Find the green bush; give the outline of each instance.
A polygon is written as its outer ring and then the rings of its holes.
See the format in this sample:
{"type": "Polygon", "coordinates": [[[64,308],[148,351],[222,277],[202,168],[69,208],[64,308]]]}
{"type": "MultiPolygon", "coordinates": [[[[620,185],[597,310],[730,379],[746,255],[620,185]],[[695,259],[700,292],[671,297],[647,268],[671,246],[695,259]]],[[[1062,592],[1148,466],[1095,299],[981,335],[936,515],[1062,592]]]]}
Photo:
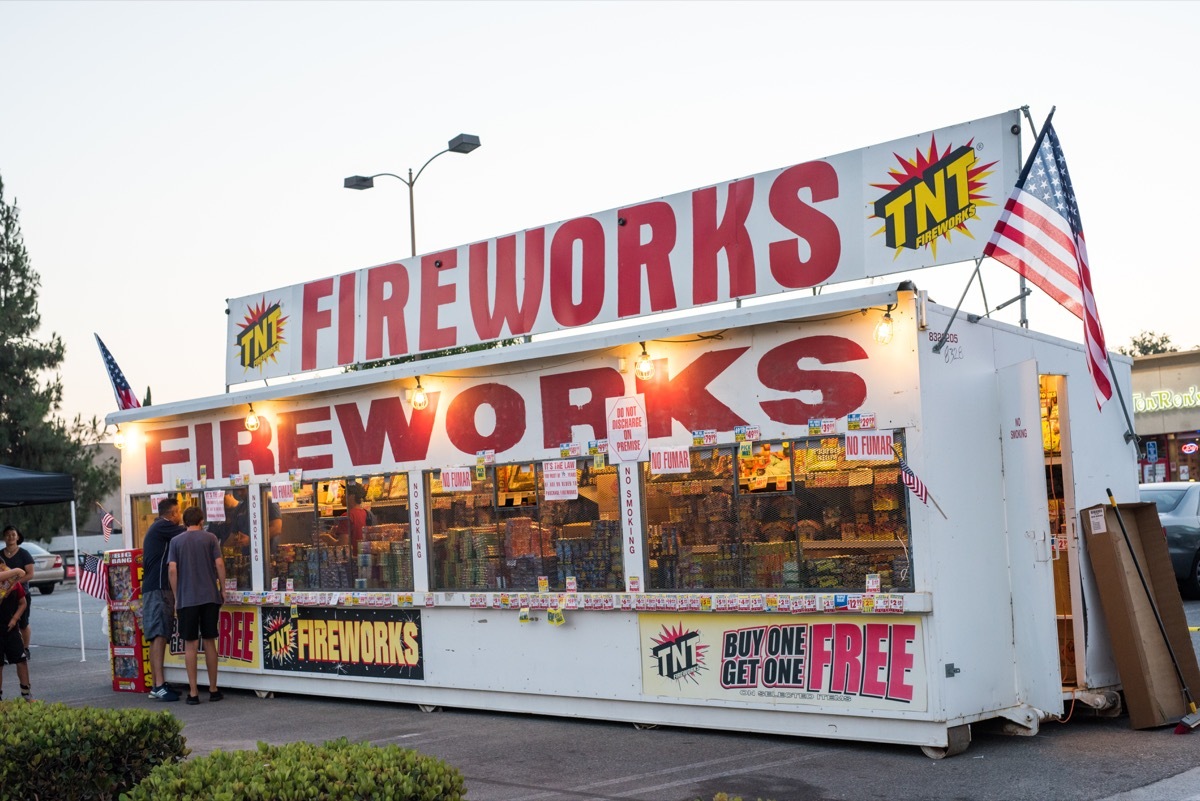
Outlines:
{"type": "Polygon", "coordinates": [[[366,743],[351,744],[345,737],[319,745],[301,742],[276,747],[260,742],[256,751],[215,752],[180,764],[162,764],[136,787],[121,796],[121,801],[171,801],[200,798],[216,801],[345,801],[369,799],[381,801],[461,801],[466,793],[462,773],[437,759],[392,745],[379,747],[366,743]]]}
{"type": "Polygon", "coordinates": [[[182,724],[169,713],[134,709],[73,708],[60,704],[18,701],[0,702],[0,787],[4,798],[23,799],[101,800],[112,799],[145,778],[156,767],[183,759],[188,752],[181,734],[182,724]]]}

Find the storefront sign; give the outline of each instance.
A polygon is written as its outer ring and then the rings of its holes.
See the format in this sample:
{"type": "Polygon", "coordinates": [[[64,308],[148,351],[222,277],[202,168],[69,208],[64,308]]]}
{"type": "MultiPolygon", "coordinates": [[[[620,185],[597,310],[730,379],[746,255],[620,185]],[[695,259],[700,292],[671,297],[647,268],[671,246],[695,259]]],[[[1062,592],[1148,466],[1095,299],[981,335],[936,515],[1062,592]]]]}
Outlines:
{"type": "Polygon", "coordinates": [[[864,621],[843,615],[765,616],[748,621],[745,617],[719,614],[650,614],[638,615],[643,657],[643,690],[646,695],[765,704],[888,710],[922,711],[926,710],[926,675],[919,618],[896,617],[883,621],[864,621]]]}
{"type": "Polygon", "coordinates": [[[1169,389],[1159,390],[1147,393],[1136,392],[1132,393],[1132,401],[1135,414],[1150,413],[1178,409],[1187,409],[1200,407],[1200,389],[1193,385],[1184,391],[1177,391],[1169,389]]]}
{"type": "Polygon", "coordinates": [[[650,383],[622,375],[603,355],[580,359],[561,369],[515,375],[500,383],[488,375],[428,377],[429,406],[414,411],[392,383],[364,386],[333,395],[277,399],[257,431],[246,431],[239,410],[216,409],[201,417],[158,422],[138,432],[137,445],[127,446],[121,456],[125,473],[144,475],[147,489],[157,488],[201,464],[215,465],[214,475],[245,474],[272,476],[291,470],[328,471],[328,475],[360,475],[410,464],[475,465],[480,451],[492,452],[495,460],[557,458],[562,442],[586,442],[606,451],[611,464],[647,460],[649,446],[678,446],[688,434],[701,431],[704,443],[732,440],[732,430],[754,419],[773,439],[808,435],[808,421],[838,427],[859,408],[876,409],[881,431],[910,424],[919,398],[916,388],[895,392],[891,382],[891,355],[873,340],[870,321],[861,317],[807,322],[800,336],[793,327],[778,325],[726,332],[719,343],[655,343],[659,372],[650,383]],[[615,417],[615,403],[622,398],[625,416],[615,417]],[[611,421],[621,425],[610,433],[611,421]]]}
{"type": "Polygon", "coordinates": [[[643,395],[618,398],[609,398],[607,402],[607,428],[610,460],[617,463],[641,461],[648,445],[648,425],[643,395]]]}
{"type": "Polygon", "coordinates": [[[847,431],[845,438],[845,460],[850,461],[891,461],[896,457],[893,435],[890,431],[859,431],[847,431]]]}
{"type": "Polygon", "coordinates": [[[979,255],[979,241],[992,230],[1020,170],[1018,112],[1012,111],[927,133],[443,251],[229,300],[225,383],[232,384],[622,320],[654,313],[682,311],[737,298],[750,298],[968,260],[979,255]]]}
{"type": "MultiPolygon", "coordinates": [[[[259,609],[254,606],[225,605],[221,607],[218,623],[217,651],[220,669],[233,667],[259,669],[262,665],[259,643],[259,609]]],[[[184,643],[177,633],[170,638],[165,665],[183,666],[184,643]]]]}
{"type": "Polygon", "coordinates": [[[650,452],[650,468],[652,473],[659,474],[685,474],[691,472],[691,460],[690,449],[685,446],[675,446],[677,447],[652,448],[650,452]]]}
{"type": "Polygon", "coordinates": [[[225,490],[217,490],[211,491],[207,490],[204,492],[205,510],[205,519],[210,522],[222,522],[226,520],[224,500],[225,496],[225,490]]]}
{"type": "Polygon", "coordinates": [[[267,670],[321,673],[378,678],[424,680],[421,644],[421,614],[419,610],[392,609],[380,610],[361,607],[339,608],[299,607],[292,609],[278,607],[262,609],[262,662],[267,670]]]}
{"type": "Polygon", "coordinates": [[[453,468],[443,468],[440,472],[440,478],[443,490],[447,492],[466,492],[472,489],[471,469],[467,467],[455,467],[453,468]]]}
{"type": "Polygon", "coordinates": [[[548,501],[563,500],[573,500],[578,498],[578,474],[575,459],[546,461],[542,463],[544,499],[548,501]]]}

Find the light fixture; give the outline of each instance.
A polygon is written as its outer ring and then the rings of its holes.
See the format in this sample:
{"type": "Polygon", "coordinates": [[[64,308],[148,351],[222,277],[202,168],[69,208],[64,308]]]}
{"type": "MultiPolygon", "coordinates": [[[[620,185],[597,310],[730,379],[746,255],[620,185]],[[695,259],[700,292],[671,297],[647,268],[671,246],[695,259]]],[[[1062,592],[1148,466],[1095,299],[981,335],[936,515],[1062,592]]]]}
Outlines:
{"type": "Polygon", "coordinates": [[[118,424],[113,440],[113,446],[119,450],[125,446],[126,441],[126,437],[121,431],[118,424]]]}
{"type": "Polygon", "coordinates": [[[343,184],[344,188],[359,190],[374,188],[374,178],[386,176],[396,178],[405,183],[409,191],[410,233],[411,255],[416,255],[415,235],[414,184],[428,165],[439,156],[445,153],[467,154],[481,146],[481,139],[475,135],[460,133],[448,142],[447,148],[436,153],[426,161],[414,176],[413,170],[409,167],[407,179],[399,174],[383,172],[370,176],[355,175],[345,178],[343,184]]]}
{"type": "Polygon", "coordinates": [[[636,359],[634,370],[635,376],[639,379],[645,381],[650,380],[654,375],[655,369],[654,364],[645,347],[645,342],[640,343],[642,350],[641,355],[636,359]]]}
{"type": "Polygon", "coordinates": [[[260,421],[258,416],[255,412],[252,403],[249,406],[249,411],[244,421],[245,430],[252,432],[258,430],[260,425],[260,421]]]}
{"type": "Polygon", "coordinates": [[[419,376],[417,376],[417,387],[412,391],[411,400],[411,404],[414,410],[420,410],[425,409],[428,405],[428,397],[426,392],[422,386],[421,381],[419,376]]]}
{"type": "Polygon", "coordinates": [[[895,307],[891,304],[887,308],[883,317],[876,326],[874,330],[874,338],[877,343],[885,345],[892,341],[894,330],[893,320],[890,315],[890,310],[895,307]]]}

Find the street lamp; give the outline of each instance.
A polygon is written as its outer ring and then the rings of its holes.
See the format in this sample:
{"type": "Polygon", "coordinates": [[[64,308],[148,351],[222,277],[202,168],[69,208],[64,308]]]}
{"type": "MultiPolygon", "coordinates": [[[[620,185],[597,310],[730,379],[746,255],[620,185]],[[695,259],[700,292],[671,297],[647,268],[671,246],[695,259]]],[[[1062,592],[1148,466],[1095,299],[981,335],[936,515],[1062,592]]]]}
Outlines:
{"type": "Polygon", "coordinates": [[[361,190],[373,188],[374,184],[374,178],[384,176],[397,178],[407,185],[409,191],[410,207],[410,229],[412,256],[415,256],[416,249],[415,240],[415,213],[413,187],[416,181],[427,166],[440,155],[449,152],[467,154],[480,147],[481,143],[479,136],[461,133],[449,141],[447,148],[431,156],[414,176],[413,171],[409,167],[407,179],[399,175],[391,173],[380,173],[370,176],[355,175],[344,179],[344,188],[361,190]]]}

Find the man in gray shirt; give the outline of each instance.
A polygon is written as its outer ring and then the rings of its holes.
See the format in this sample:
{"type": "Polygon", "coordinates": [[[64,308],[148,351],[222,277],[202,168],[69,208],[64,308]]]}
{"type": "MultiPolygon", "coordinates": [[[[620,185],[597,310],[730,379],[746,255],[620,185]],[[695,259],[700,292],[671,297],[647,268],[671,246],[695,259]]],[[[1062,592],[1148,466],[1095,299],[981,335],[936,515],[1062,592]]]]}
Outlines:
{"type": "Polygon", "coordinates": [[[197,671],[199,640],[203,638],[208,680],[210,702],[222,700],[223,696],[217,685],[218,656],[217,645],[219,614],[223,598],[225,568],[217,536],[201,529],[203,514],[199,507],[190,507],[184,511],[183,520],[186,530],[170,541],[167,558],[170,584],[176,600],[179,633],[185,644],[185,663],[189,684],[189,694],[185,702],[190,705],[200,704],[197,671]]]}

